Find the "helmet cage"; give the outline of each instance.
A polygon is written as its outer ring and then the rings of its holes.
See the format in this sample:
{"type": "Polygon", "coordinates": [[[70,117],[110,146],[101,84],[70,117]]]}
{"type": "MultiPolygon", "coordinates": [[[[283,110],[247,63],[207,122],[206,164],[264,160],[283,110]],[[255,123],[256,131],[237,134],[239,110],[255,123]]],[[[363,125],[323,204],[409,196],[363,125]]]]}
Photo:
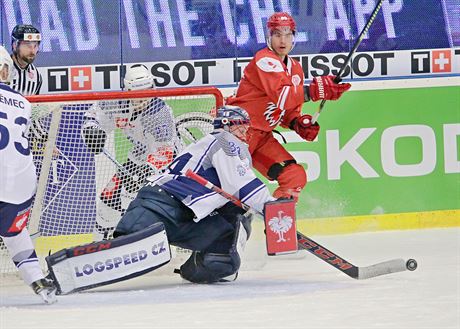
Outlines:
{"type": "Polygon", "coordinates": [[[227,106],[222,107],[217,110],[216,118],[214,120],[213,124],[215,129],[223,129],[228,131],[228,128],[232,126],[249,124],[250,121],[248,113],[243,109],[239,107],[226,105],[227,106]]]}

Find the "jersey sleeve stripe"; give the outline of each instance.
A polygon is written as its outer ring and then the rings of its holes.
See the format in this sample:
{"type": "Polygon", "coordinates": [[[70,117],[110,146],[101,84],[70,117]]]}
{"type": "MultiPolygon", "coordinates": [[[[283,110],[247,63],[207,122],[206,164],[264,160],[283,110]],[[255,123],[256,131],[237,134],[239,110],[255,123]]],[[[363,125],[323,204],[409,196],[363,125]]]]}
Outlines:
{"type": "Polygon", "coordinates": [[[254,178],[254,179],[242,187],[239,191],[239,199],[243,201],[248,199],[249,198],[254,194],[261,188],[264,188],[265,186],[258,178],[254,178]]]}
{"type": "Polygon", "coordinates": [[[251,194],[247,195],[246,198],[245,198],[240,201],[245,202],[246,202],[253,197],[259,192],[265,189],[265,186],[262,185],[257,188],[258,189],[253,190],[251,194]]]}
{"type": "Polygon", "coordinates": [[[195,172],[199,171],[198,170],[202,165],[202,163],[205,158],[209,152],[211,148],[217,141],[217,139],[214,139],[208,146],[207,148],[202,155],[198,161],[198,162],[193,171],[195,172]]]}
{"type": "Polygon", "coordinates": [[[290,87],[288,86],[284,86],[282,90],[279,97],[278,101],[277,106],[279,109],[284,110],[284,106],[288,95],[290,90],[290,87]]]}
{"type": "Polygon", "coordinates": [[[197,202],[201,201],[205,199],[213,196],[217,194],[216,192],[211,192],[206,194],[205,194],[199,197],[195,198],[190,202],[189,203],[185,203],[186,206],[191,206],[197,202]]]}

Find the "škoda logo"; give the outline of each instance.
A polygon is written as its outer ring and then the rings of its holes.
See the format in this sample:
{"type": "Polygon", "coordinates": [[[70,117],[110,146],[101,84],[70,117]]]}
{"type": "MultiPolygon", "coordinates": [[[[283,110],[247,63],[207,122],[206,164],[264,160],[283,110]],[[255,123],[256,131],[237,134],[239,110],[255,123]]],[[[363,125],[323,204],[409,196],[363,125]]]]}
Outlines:
{"type": "Polygon", "coordinates": [[[288,241],[284,238],[284,234],[288,232],[292,227],[294,221],[292,217],[286,215],[285,216],[283,211],[278,211],[278,217],[274,217],[269,220],[268,224],[270,228],[274,233],[278,234],[278,240],[275,242],[279,243],[288,241]]]}

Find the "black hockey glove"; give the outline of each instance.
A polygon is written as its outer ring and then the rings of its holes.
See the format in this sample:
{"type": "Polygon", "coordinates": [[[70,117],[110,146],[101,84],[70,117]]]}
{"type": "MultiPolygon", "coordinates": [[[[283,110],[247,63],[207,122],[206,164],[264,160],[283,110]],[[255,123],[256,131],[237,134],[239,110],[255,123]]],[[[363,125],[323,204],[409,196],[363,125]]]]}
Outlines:
{"type": "Polygon", "coordinates": [[[94,154],[98,154],[102,152],[105,144],[106,138],[106,133],[102,130],[98,128],[93,126],[94,127],[87,127],[83,129],[82,134],[84,141],[90,152],[94,154]]]}
{"type": "Polygon", "coordinates": [[[121,179],[123,185],[128,193],[137,193],[138,191],[143,185],[147,176],[148,176],[149,166],[144,164],[140,165],[136,164],[129,159],[123,164],[124,170],[119,170],[117,174],[121,179]]]}

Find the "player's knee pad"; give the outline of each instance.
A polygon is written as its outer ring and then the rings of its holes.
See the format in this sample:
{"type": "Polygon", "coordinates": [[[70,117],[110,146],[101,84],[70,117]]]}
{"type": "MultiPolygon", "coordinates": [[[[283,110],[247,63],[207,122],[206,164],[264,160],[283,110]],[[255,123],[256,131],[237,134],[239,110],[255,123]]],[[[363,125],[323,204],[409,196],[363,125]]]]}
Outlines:
{"type": "Polygon", "coordinates": [[[193,252],[189,259],[181,266],[180,271],[181,277],[191,282],[198,283],[212,283],[226,281],[225,278],[236,274],[240,266],[241,261],[237,252],[231,252],[227,254],[193,252]]]}
{"type": "Polygon", "coordinates": [[[275,191],[273,195],[277,198],[283,197],[288,198],[292,197],[297,200],[298,196],[307,183],[307,178],[305,170],[302,166],[296,163],[292,163],[282,168],[284,169],[278,175],[277,179],[279,186],[275,191]]]}

